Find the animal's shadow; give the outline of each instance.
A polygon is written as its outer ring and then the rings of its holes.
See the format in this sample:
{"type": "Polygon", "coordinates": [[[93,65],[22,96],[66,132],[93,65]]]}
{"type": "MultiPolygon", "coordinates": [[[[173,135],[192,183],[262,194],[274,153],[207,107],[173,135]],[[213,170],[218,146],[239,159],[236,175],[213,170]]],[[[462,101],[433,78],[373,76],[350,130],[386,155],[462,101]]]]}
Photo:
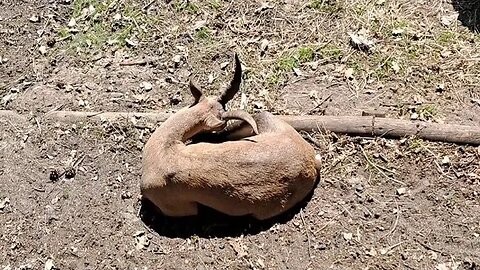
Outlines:
{"type": "Polygon", "coordinates": [[[292,208],[280,215],[264,221],[260,221],[250,216],[245,216],[235,217],[226,215],[203,205],[199,205],[199,213],[197,216],[176,218],[163,215],[150,201],[142,198],[140,210],[140,216],[145,225],[160,235],[172,238],[188,238],[195,235],[204,238],[227,237],[233,237],[243,235],[252,235],[269,229],[275,224],[288,222],[306,206],[312,197],[315,189],[318,185],[318,180],[311,192],[300,202],[292,208]]]}
{"type": "Polygon", "coordinates": [[[458,18],[464,26],[468,27],[471,32],[480,33],[480,0],[452,0],[452,4],[454,8],[459,14],[458,18]]]}

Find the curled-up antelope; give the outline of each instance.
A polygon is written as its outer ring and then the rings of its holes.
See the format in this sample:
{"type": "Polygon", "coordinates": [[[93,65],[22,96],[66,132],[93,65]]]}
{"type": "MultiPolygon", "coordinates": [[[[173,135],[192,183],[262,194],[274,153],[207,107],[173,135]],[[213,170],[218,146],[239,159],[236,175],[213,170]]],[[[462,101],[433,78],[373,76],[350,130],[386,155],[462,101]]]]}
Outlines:
{"type": "Polygon", "coordinates": [[[168,119],[154,132],[145,145],[143,152],[142,177],[140,186],[143,197],[149,200],[166,215],[175,217],[197,215],[199,203],[231,216],[251,215],[261,221],[278,215],[293,207],[310,193],[317,182],[319,161],[312,146],[307,143],[290,125],[268,113],[260,113],[253,117],[243,111],[225,111],[225,105],[239,90],[242,74],[241,65],[237,55],[235,55],[235,73],[230,86],[218,97],[206,97],[198,87],[190,82],[190,89],[195,101],[193,105],[182,109],[168,119]],[[202,133],[222,135],[231,139],[218,143],[201,142],[190,144],[186,143],[194,136],[202,133]],[[239,119],[241,124],[226,134],[227,121],[231,119],[239,119]]]}

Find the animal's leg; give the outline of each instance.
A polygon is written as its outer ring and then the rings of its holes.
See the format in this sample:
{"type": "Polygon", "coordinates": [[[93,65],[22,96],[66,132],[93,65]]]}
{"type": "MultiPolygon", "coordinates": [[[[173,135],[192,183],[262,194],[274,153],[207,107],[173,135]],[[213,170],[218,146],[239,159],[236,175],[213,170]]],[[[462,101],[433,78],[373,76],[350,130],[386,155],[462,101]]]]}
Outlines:
{"type": "Polygon", "coordinates": [[[160,192],[153,190],[148,190],[143,193],[144,198],[149,200],[151,202],[164,214],[168,216],[172,216],[176,217],[185,216],[198,215],[198,206],[196,202],[190,201],[180,200],[176,197],[172,197],[171,194],[167,195],[166,192],[160,192]]]}

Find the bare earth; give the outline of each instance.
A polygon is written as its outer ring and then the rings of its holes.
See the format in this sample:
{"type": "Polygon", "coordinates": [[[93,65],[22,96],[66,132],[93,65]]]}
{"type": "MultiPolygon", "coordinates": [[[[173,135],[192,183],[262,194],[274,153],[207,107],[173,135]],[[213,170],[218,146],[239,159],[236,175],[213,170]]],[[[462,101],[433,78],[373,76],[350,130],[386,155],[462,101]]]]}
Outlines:
{"type": "Polygon", "coordinates": [[[199,1],[65,0],[61,1],[3,0],[0,4],[0,110],[12,110],[23,116],[0,115],[0,269],[407,269],[480,269],[480,146],[426,142],[413,137],[399,140],[351,137],[337,134],[302,134],[323,157],[322,178],[311,197],[292,211],[271,221],[260,223],[247,217],[236,218],[226,217],[205,208],[198,218],[172,219],[152,214],[150,204],[140,202],[139,185],[142,147],[158,124],[141,119],[127,119],[117,122],[55,122],[44,117],[45,113],[54,110],[151,112],[156,110],[174,111],[191,103],[187,85],[190,76],[209,93],[216,93],[232,76],[233,52],[239,53],[245,70],[242,88],[230,108],[243,106],[250,112],[266,110],[279,114],[360,115],[364,112],[375,112],[388,117],[479,126],[480,119],[480,3],[476,1],[339,0],[313,1],[199,1]],[[352,33],[374,43],[368,52],[355,49],[349,41],[352,33]]]}

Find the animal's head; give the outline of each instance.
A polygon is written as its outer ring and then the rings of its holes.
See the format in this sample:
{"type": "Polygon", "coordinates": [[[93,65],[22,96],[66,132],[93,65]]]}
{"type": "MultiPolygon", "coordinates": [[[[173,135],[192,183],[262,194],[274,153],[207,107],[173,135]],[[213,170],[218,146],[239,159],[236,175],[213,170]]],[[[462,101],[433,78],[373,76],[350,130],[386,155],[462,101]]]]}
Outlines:
{"type": "Polygon", "coordinates": [[[236,119],[245,121],[252,126],[253,129],[256,134],[258,133],[256,124],[254,120],[247,112],[240,110],[230,111],[226,111],[226,105],[235,95],[239,90],[242,77],[242,70],[240,61],[237,54],[235,54],[235,70],[233,78],[228,87],[222,91],[222,93],[218,96],[209,97],[204,95],[202,90],[190,80],[190,90],[195,100],[193,104],[189,108],[195,107],[201,114],[202,119],[204,123],[202,131],[219,131],[226,127],[227,121],[231,119],[236,119]]]}

